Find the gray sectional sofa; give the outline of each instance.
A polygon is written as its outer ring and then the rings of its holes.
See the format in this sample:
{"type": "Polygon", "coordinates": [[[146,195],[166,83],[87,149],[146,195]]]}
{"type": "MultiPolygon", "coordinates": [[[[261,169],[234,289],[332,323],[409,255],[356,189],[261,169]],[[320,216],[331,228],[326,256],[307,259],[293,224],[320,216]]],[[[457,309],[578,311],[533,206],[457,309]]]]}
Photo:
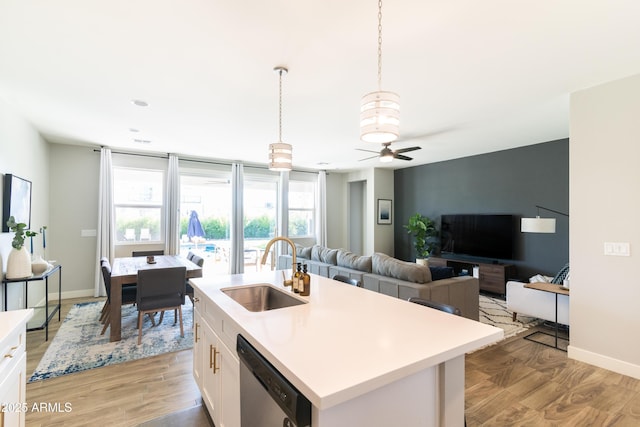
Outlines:
{"type": "MultiPolygon", "coordinates": [[[[304,247],[296,245],[296,261],[307,264],[309,272],[330,278],[340,274],[361,281],[364,288],[405,300],[411,297],[416,297],[452,305],[460,309],[464,317],[479,321],[479,281],[471,276],[449,277],[441,268],[437,269],[399,260],[382,253],[375,253],[371,256],[362,256],[343,249],[332,249],[320,246],[304,247]]],[[[292,269],[292,255],[279,255],[277,269],[292,269]]]]}

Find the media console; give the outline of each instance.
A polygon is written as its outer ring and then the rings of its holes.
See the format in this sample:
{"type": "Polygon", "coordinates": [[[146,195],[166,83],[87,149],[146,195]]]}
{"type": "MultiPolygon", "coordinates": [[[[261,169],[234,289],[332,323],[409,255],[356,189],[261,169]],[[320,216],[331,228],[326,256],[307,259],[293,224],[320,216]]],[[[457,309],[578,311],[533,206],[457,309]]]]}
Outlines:
{"type": "Polygon", "coordinates": [[[484,263],[466,259],[441,258],[437,257],[429,257],[429,266],[445,266],[452,267],[456,275],[465,274],[464,271],[469,275],[473,275],[474,267],[478,267],[478,272],[479,286],[480,290],[506,296],[506,282],[510,279],[516,277],[516,269],[514,265],[497,263],[484,263]]]}

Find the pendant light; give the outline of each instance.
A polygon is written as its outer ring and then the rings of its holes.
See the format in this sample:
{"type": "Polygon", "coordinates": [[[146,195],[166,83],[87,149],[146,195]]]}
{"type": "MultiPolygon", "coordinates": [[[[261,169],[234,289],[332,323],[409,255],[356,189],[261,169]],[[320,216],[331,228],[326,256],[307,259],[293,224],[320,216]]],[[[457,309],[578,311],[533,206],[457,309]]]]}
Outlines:
{"type": "Polygon", "coordinates": [[[269,169],[273,171],[292,171],[292,145],[282,142],[282,77],[287,74],[288,70],[283,67],[275,67],[274,72],[279,75],[279,111],[278,134],[278,142],[269,145],[269,169]]]}
{"type": "Polygon", "coordinates": [[[379,143],[389,143],[395,141],[399,135],[399,95],[393,92],[386,91],[382,91],[381,86],[382,62],[382,0],[378,0],[378,68],[377,72],[378,88],[376,92],[368,93],[362,97],[360,119],[361,139],[366,142],[379,143]]]}

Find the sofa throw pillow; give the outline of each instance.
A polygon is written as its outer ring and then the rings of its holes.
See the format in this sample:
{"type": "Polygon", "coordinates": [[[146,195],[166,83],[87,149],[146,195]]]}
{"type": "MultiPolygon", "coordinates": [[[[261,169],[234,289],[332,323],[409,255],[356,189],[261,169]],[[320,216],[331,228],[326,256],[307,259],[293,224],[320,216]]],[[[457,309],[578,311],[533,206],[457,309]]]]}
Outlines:
{"type": "Polygon", "coordinates": [[[566,263],[554,277],[551,281],[551,283],[556,284],[563,284],[564,279],[566,279],[569,274],[569,263],[566,263]]]}
{"type": "Polygon", "coordinates": [[[371,273],[372,269],[372,260],[371,256],[361,256],[346,250],[339,249],[337,253],[337,265],[343,267],[361,271],[371,273]]]}
{"type": "Polygon", "coordinates": [[[324,262],[322,263],[336,265],[337,259],[337,255],[338,249],[333,249],[327,248],[323,246],[318,245],[314,245],[311,249],[311,259],[317,261],[324,262]]]}
{"type": "Polygon", "coordinates": [[[431,280],[433,281],[450,278],[454,277],[454,271],[452,267],[438,266],[430,266],[431,280]]]}
{"type": "Polygon", "coordinates": [[[414,263],[402,261],[382,253],[374,253],[372,257],[372,269],[374,274],[390,277],[415,283],[427,283],[432,281],[431,274],[429,267],[414,263]]]}
{"type": "Polygon", "coordinates": [[[298,244],[295,244],[296,250],[296,257],[298,258],[311,259],[311,255],[312,249],[311,247],[305,247],[298,244]]]}

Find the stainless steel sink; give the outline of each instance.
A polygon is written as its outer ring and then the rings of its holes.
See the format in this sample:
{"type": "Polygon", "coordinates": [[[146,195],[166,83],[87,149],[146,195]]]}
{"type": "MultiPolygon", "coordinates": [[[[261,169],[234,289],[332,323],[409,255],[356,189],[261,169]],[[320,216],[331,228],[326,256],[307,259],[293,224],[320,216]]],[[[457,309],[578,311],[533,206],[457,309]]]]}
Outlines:
{"type": "Polygon", "coordinates": [[[268,284],[258,284],[239,287],[221,289],[221,291],[248,310],[252,312],[259,312],[298,305],[307,303],[283,291],[273,287],[268,284]]]}

